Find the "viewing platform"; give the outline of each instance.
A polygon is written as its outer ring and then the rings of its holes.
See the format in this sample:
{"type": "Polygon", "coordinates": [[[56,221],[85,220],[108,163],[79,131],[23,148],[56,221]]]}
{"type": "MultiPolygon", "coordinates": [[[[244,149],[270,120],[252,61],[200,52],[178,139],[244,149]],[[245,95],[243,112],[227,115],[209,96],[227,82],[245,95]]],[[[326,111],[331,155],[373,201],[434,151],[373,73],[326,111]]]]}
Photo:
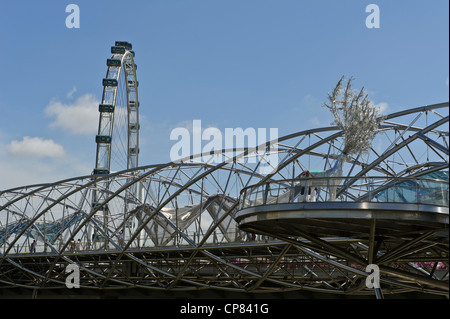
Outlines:
{"type": "Polygon", "coordinates": [[[278,181],[271,181],[247,187],[241,191],[240,204],[236,216],[240,228],[245,231],[276,236],[289,237],[293,236],[303,237],[306,233],[317,237],[328,237],[333,236],[365,239],[370,235],[404,240],[415,234],[420,234],[431,231],[435,236],[448,239],[449,209],[449,181],[416,177],[412,178],[361,177],[328,177],[326,178],[306,178],[278,181]],[[371,233],[371,226],[375,231],[371,233]]]}

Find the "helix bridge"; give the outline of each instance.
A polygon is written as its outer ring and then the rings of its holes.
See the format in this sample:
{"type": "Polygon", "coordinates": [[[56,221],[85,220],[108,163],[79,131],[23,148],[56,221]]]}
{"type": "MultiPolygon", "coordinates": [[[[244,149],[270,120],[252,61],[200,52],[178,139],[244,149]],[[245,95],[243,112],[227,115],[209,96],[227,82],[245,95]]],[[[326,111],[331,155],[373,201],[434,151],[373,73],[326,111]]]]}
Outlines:
{"type": "Polygon", "coordinates": [[[0,290],[5,293],[18,288],[37,293],[44,291],[66,291],[66,267],[71,264],[80,267],[80,288],[91,291],[138,289],[163,292],[219,291],[254,294],[283,293],[294,291],[359,297],[416,293],[448,297],[449,291],[449,210],[449,159],[448,102],[422,106],[405,106],[404,110],[383,116],[380,120],[377,132],[367,153],[342,157],[343,133],[339,127],[303,128],[295,133],[266,142],[256,148],[226,149],[206,154],[194,154],[179,161],[139,166],[139,110],[137,69],[131,43],[118,41],[111,49],[111,58],[107,58],[107,73],[102,82],[103,94],[99,110],[99,129],[95,138],[96,162],[92,174],[50,183],[24,186],[0,191],[0,290]],[[366,267],[373,264],[380,268],[380,292],[368,287],[366,267]],[[261,174],[261,166],[272,165],[274,155],[278,160],[269,174],[261,174]],[[219,163],[212,161],[213,156],[222,159],[219,163]]]}

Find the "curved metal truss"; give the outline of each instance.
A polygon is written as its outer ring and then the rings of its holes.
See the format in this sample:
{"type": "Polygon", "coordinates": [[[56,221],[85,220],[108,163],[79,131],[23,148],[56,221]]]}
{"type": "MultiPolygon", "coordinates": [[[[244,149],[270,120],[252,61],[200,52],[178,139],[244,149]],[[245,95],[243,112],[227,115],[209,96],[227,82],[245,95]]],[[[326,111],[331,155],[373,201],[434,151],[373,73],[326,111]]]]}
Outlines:
{"type": "MultiPolygon", "coordinates": [[[[236,218],[241,202],[241,191],[248,186],[295,180],[302,171],[330,170],[342,147],[341,132],[335,126],[306,130],[267,142],[265,148],[221,151],[216,153],[225,159],[218,165],[208,164],[209,156],[196,155],[179,162],[135,168],[108,175],[79,177],[51,184],[36,185],[7,190],[0,193],[0,283],[2,287],[25,287],[37,289],[65,288],[66,266],[73,263],[80,268],[80,287],[94,289],[109,289],[140,288],[178,291],[182,290],[213,289],[248,292],[274,292],[300,290],[338,294],[361,295],[375,294],[365,286],[365,267],[377,251],[385,256],[380,263],[383,294],[416,291],[448,296],[448,204],[441,209],[447,221],[439,237],[415,232],[396,236],[396,245],[385,245],[383,238],[372,239],[379,244],[374,254],[373,245],[367,246],[367,238],[327,235],[305,236],[258,233],[250,228],[240,228],[236,218]],[[273,162],[274,155],[279,163],[269,175],[261,175],[258,168],[273,162]],[[103,194],[98,202],[92,202],[94,192],[103,194]],[[128,192],[132,186],[137,192],[128,192]],[[35,239],[37,246],[30,246],[35,239]]],[[[342,166],[342,185],[349,186],[367,176],[385,179],[430,177],[433,173],[444,174],[448,193],[448,102],[406,110],[384,117],[369,153],[348,159],[342,166]]],[[[334,193],[337,199],[347,194],[342,186],[334,193]]]]}

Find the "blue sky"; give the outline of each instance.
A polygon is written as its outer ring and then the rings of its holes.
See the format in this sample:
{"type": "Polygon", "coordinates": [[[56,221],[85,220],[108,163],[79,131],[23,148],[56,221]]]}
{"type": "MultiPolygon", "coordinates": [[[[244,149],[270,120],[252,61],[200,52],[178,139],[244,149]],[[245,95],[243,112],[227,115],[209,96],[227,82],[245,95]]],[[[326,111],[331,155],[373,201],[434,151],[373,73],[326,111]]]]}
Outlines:
{"type": "Polygon", "coordinates": [[[279,136],[314,127],[327,126],[332,122],[332,115],[321,105],[342,75],[353,76],[355,88],[365,87],[372,101],[389,113],[418,106],[443,102],[449,100],[449,0],[418,1],[346,0],[339,1],[259,0],[163,0],[156,1],[132,0],[14,1],[2,0],[0,11],[0,57],[3,63],[0,85],[0,189],[90,174],[95,164],[96,108],[102,96],[101,80],[106,74],[106,59],[110,57],[110,48],[117,39],[132,42],[136,55],[141,120],[140,165],[168,162],[170,149],[175,142],[170,140],[170,131],[199,119],[205,127],[230,128],[278,128],[279,136]],[[80,29],[68,29],[65,24],[66,16],[65,8],[72,2],[80,7],[80,29]],[[366,6],[372,3],[380,7],[380,29],[366,28],[366,6]]]}

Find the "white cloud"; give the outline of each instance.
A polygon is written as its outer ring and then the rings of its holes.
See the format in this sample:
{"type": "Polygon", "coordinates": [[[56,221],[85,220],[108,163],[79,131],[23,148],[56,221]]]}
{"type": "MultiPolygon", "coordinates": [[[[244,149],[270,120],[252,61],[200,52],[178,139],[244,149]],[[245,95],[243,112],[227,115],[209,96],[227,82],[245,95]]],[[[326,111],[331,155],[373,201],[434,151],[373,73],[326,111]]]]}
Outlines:
{"type": "Polygon", "coordinates": [[[379,102],[381,103],[374,104],[374,106],[377,110],[380,115],[386,114],[386,112],[389,108],[389,107],[388,103],[384,102],[379,102]]]}
{"type": "Polygon", "coordinates": [[[51,127],[58,127],[68,131],[73,134],[80,135],[85,135],[94,134],[97,132],[99,115],[98,110],[98,102],[92,94],[85,94],[77,99],[73,104],[64,104],[55,100],[51,101],[45,109],[45,114],[56,119],[51,123],[51,127]]]}
{"type": "Polygon", "coordinates": [[[39,137],[31,137],[25,136],[22,141],[13,140],[7,147],[8,152],[12,155],[22,157],[45,157],[56,158],[65,156],[65,151],[63,147],[52,140],[46,140],[39,137]]]}
{"type": "Polygon", "coordinates": [[[92,171],[93,166],[92,162],[83,161],[75,156],[66,156],[63,158],[57,158],[51,159],[47,158],[25,157],[14,157],[7,152],[0,154],[0,191],[11,188],[28,185],[46,183],[51,183],[78,176],[82,176],[89,175],[92,171]]]}
{"type": "Polygon", "coordinates": [[[66,96],[67,98],[71,99],[73,98],[73,94],[77,91],[76,87],[74,86],[71,91],[68,92],[66,96]]]}

